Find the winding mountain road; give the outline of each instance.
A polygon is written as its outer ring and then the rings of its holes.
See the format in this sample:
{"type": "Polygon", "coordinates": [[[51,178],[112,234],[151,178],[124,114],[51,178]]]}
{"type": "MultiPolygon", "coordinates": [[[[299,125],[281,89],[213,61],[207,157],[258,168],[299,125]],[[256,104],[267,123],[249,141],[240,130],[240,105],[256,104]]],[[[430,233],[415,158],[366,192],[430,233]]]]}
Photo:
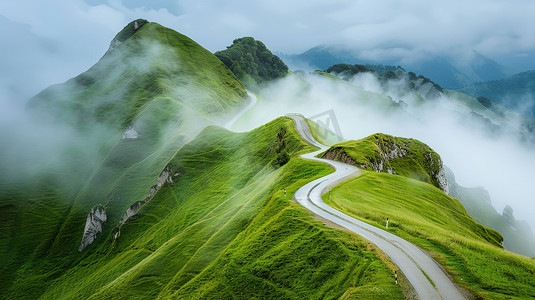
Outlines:
{"type": "Polygon", "coordinates": [[[224,128],[230,131],[237,132],[232,130],[232,127],[236,121],[240,118],[255,105],[257,101],[257,97],[253,94],[251,92],[247,91],[247,95],[249,96],[250,102],[241,110],[230,120],[225,124],[224,128]]]}
{"type": "Polygon", "coordinates": [[[332,187],[352,177],[356,177],[361,173],[358,168],[341,162],[318,158],[314,156],[328,149],[313,138],[303,117],[299,115],[288,114],[294,121],[298,132],[311,144],[320,148],[320,150],[302,155],[302,158],[324,162],[332,166],[336,169],[333,173],[308,183],[295,192],[294,197],[299,203],[312,212],[332,222],[344,227],[361,236],[374,244],[389,256],[392,261],[397,265],[411,284],[420,299],[466,299],[461,292],[437,262],[421,249],[415,245],[386,231],[370,225],[336,210],[323,202],[321,196],[332,187]]]}

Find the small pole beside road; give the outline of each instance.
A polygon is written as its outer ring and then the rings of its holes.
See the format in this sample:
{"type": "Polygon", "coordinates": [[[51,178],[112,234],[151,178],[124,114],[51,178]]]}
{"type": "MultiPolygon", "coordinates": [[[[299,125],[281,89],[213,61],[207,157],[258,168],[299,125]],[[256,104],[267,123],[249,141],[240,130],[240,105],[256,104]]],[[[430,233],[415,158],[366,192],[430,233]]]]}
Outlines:
{"type": "Polygon", "coordinates": [[[388,228],[388,225],[389,219],[387,216],[386,223],[386,228],[388,228]]]}

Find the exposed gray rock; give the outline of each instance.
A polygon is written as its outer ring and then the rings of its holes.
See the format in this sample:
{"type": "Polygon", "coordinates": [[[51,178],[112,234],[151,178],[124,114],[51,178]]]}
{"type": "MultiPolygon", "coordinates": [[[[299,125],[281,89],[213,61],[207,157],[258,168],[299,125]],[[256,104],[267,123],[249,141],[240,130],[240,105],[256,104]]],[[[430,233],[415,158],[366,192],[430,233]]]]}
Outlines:
{"type": "MultiPolygon", "coordinates": [[[[348,164],[357,166],[357,163],[350,157],[345,153],[337,150],[336,149],[331,151],[327,151],[322,157],[328,159],[333,160],[337,160],[348,164]]],[[[365,166],[360,165],[359,167],[364,168],[365,166]]]]}
{"type": "MultiPolygon", "coordinates": [[[[180,171],[176,171],[171,177],[170,174],[171,170],[167,166],[162,172],[158,178],[157,184],[151,187],[149,192],[147,196],[142,201],[138,201],[131,205],[127,210],[121,219],[118,223],[117,228],[118,228],[134,216],[144,204],[148,202],[161,188],[166,182],[170,184],[174,184],[173,178],[180,175],[180,171]]],[[[116,238],[120,235],[120,231],[118,229],[114,236],[116,238]]]]}
{"type": "MultiPolygon", "coordinates": [[[[373,171],[391,174],[397,174],[395,170],[391,167],[390,161],[407,156],[408,153],[406,148],[407,144],[399,145],[394,141],[387,143],[381,143],[378,139],[376,144],[379,149],[379,156],[375,156],[373,159],[369,159],[369,162],[365,164],[358,164],[342,150],[338,148],[332,149],[324,153],[322,157],[328,159],[336,160],[356,166],[365,169],[372,169],[373,171]]],[[[434,159],[431,153],[424,154],[424,158],[429,162],[429,166],[432,167],[436,166],[435,171],[428,171],[429,176],[437,182],[440,189],[444,192],[448,194],[449,190],[448,182],[443,164],[439,157],[438,160],[434,159]]]]}
{"type": "Polygon", "coordinates": [[[138,132],[132,127],[134,126],[129,126],[125,132],[124,133],[122,137],[122,139],[137,139],[139,136],[138,132]]]}
{"type": "Polygon", "coordinates": [[[441,160],[440,163],[438,174],[431,174],[432,177],[433,175],[436,179],[439,185],[439,187],[444,193],[448,194],[450,193],[449,188],[449,186],[446,174],[442,161],[441,160]]]}
{"type": "Polygon", "coordinates": [[[122,43],[121,41],[116,38],[115,38],[111,41],[108,51],[109,51],[115,48],[122,43]]]}
{"type": "Polygon", "coordinates": [[[509,225],[513,225],[515,222],[516,221],[514,216],[512,207],[508,205],[506,205],[502,213],[502,216],[506,221],[509,225]]]}
{"type": "Polygon", "coordinates": [[[102,231],[103,224],[107,219],[106,211],[103,206],[99,204],[92,208],[89,214],[88,214],[84,230],[84,234],[81,242],[79,248],[79,252],[83,251],[87,246],[91,244],[102,231]]]}

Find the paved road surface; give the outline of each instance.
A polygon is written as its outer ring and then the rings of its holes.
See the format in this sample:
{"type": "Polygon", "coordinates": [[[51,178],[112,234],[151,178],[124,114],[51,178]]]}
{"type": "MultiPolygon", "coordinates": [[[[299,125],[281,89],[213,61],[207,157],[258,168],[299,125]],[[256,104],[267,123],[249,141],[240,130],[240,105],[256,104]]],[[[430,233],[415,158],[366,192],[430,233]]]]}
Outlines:
{"type": "Polygon", "coordinates": [[[234,123],[256,104],[257,100],[256,96],[250,92],[247,92],[247,93],[249,97],[250,101],[246,107],[245,107],[239,112],[229,121],[227,123],[224,127],[226,129],[230,131],[233,131],[231,127],[235,124],[234,123]]]}
{"type": "Polygon", "coordinates": [[[294,120],[297,130],[308,142],[321,148],[317,151],[302,155],[303,158],[324,162],[334,167],[336,171],[328,175],[313,181],[302,187],[294,194],[294,198],[302,205],[314,213],[328,220],[346,228],[358,234],[373,243],[390,257],[403,273],[414,288],[420,299],[466,299],[436,261],[431,258],[427,253],[415,245],[386,231],[365,223],[336,210],[323,202],[321,196],[333,186],[351,177],[357,176],[361,172],[355,167],[341,162],[317,158],[315,156],[328,148],[315,140],[310,133],[303,116],[293,115],[287,115],[294,120]],[[424,273],[433,281],[433,285],[424,273]]]}

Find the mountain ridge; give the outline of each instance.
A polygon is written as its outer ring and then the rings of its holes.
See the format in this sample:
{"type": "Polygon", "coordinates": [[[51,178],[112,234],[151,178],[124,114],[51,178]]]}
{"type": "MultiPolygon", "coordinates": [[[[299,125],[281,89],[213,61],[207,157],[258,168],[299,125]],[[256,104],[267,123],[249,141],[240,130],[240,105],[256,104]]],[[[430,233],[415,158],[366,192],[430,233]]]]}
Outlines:
{"type": "Polygon", "coordinates": [[[314,47],[300,54],[281,55],[281,58],[289,65],[297,69],[317,69],[324,70],[333,65],[343,63],[347,64],[394,65],[394,66],[401,65],[409,71],[423,75],[432,79],[445,88],[454,89],[461,88],[480,81],[484,81],[492,79],[501,79],[516,73],[510,68],[503,66],[489,58],[475,51],[458,57],[452,58],[437,55],[433,55],[422,58],[412,62],[403,62],[403,58],[397,59],[373,60],[360,58],[358,52],[338,46],[332,45],[323,45],[314,47]]]}
{"type": "Polygon", "coordinates": [[[535,100],[533,96],[535,93],[535,70],[531,70],[513,75],[504,79],[480,82],[471,85],[458,90],[459,91],[475,97],[484,97],[526,116],[533,119],[535,115],[535,100]]]}
{"type": "MultiPolygon", "coordinates": [[[[131,204],[145,197],[167,163],[180,147],[195,136],[204,127],[224,120],[246,102],[246,93],[242,85],[217,57],[187,37],[156,23],[147,23],[106,54],[90,69],[64,83],[49,87],[30,100],[27,109],[30,129],[38,133],[55,135],[66,132],[60,139],[51,137],[47,151],[28,151],[29,161],[38,163],[38,172],[14,183],[8,178],[0,190],[3,209],[6,213],[6,221],[2,227],[2,235],[11,237],[6,242],[2,241],[0,252],[5,254],[1,264],[3,285],[1,293],[5,293],[9,282],[25,285],[22,269],[33,270],[49,263],[58,267],[51,273],[43,274],[43,278],[53,278],[55,273],[64,272],[81,258],[72,259],[79,247],[87,217],[95,206],[100,205],[105,209],[107,217],[100,234],[93,243],[106,242],[106,238],[131,204]],[[55,129],[51,133],[40,131],[40,127],[55,129]],[[51,155],[58,156],[58,160],[49,162],[51,155]],[[132,135],[125,135],[126,130],[137,132],[132,135]]],[[[41,279],[29,276],[35,287],[29,287],[28,293],[38,292],[41,279]]],[[[3,179],[10,172],[2,172],[3,179]]]]}

